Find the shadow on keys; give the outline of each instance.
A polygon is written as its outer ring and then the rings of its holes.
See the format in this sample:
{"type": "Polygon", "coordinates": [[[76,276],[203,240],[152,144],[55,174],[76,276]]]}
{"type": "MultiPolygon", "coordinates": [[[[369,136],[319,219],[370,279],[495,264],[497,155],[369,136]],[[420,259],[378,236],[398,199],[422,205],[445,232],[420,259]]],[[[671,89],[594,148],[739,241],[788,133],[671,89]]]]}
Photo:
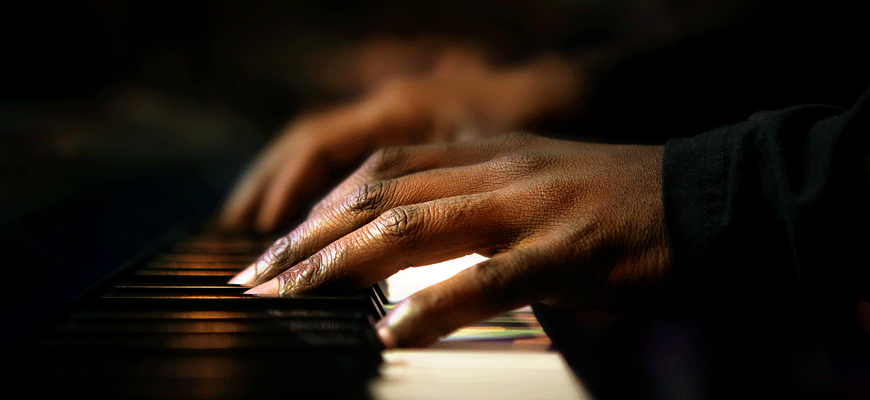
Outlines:
{"type": "MultiPolygon", "coordinates": [[[[245,288],[224,283],[253,260],[273,241],[266,237],[209,233],[177,237],[148,255],[114,273],[82,295],[48,323],[5,350],[2,375],[8,387],[48,378],[52,384],[28,386],[28,393],[36,396],[83,392],[97,398],[287,398],[364,398],[391,399],[433,396],[440,398],[476,398],[484,392],[502,398],[526,398],[548,392],[548,398],[582,398],[584,392],[558,354],[545,351],[550,343],[527,308],[457,332],[430,349],[390,351],[384,354],[372,326],[392,303],[383,283],[347,297],[262,298],[242,294],[245,288]]],[[[427,282],[399,275],[393,283],[413,285],[392,290],[395,297],[427,282]]],[[[442,273],[450,268],[435,268],[442,273]]]]}

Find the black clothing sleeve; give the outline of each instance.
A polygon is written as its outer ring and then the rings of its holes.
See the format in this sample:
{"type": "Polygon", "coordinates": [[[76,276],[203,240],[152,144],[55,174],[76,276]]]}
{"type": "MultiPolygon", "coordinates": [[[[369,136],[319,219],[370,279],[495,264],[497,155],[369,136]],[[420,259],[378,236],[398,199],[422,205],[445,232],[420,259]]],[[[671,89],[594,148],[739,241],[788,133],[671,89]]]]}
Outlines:
{"type": "Polygon", "coordinates": [[[870,212],[870,92],[869,88],[850,110],[818,105],[806,105],[775,111],[757,112],[743,123],[723,127],[695,137],[667,141],[663,163],[663,203],[669,243],[684,302],[699,310],[712,308],[748,310],[796,299],[817,307],[834,299],[870,299],[870,265],[863,253],[869,245],[870,212]]]}

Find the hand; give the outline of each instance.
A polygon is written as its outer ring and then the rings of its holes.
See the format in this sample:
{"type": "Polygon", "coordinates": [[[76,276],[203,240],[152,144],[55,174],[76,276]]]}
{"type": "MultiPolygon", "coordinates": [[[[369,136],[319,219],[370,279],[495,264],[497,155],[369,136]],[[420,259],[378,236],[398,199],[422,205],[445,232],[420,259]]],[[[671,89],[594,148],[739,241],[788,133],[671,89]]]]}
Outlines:
{"type": "Polygon", "coordinates": [[[670,277],[670,259],[664,231],[661,198],[661,146],[616,146],[557,141],[528,135],[512,135],[469,142],[394,148],[379,151],[312,210],[305,222],[274,244],[258,261],[230,282],[257,285],[247,293],[270,295],[314,294],[362,289],[408,267],[435,263],[475,252],[492,257],[443,282],[423,290],[404,300],[378,324],[378,331],[387,346],[412,346],[428,344],[460,327],[537,301],[550,305],[589,308],[618,308],[668,296],[658,287],[670,277]]]}
{"type": "Polygon", "coordinates": [[[528,120],[568,104],[574,96],[575,73],[563,59],[543,58],[523,67],[511,70],[489,71],[481,68],[459,73],[443,73],[441,68],[430,77],[415,79],[396,79],[357,103],[299,119],[272,143],[247,172],[226,203],[221,214],[222,225],[234,229],[254,227],[261,231],[271,231],[287,223],[301,205],[327,188],[331,177],[356,166],[376,149],[390,146],[438,142],[477,137],[489,132],[513,129],[528,120]]]}

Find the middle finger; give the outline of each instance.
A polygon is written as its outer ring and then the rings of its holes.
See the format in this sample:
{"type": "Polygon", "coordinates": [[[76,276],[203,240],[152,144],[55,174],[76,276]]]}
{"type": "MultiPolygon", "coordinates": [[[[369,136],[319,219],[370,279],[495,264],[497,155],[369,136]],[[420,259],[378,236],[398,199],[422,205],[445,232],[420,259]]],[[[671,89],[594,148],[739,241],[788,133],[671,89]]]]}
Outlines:
{"type": "Polygon", "coordinates": [[[253,268],[251,285],[257,285],[268,280],[305,259],[331,243],[349,234],[364,225],[372,221],[385,212],[399,206],[421,203],[436,199],[484,192],[496,188],[496,182],[486,179],[490,175],[486,164],[467,167],[452,168],[420,172],[396,178],[372,182],[361,185],[345,196],[343,200],[326,206],[272,246],[268,252],[249,268],[253,268]]]}

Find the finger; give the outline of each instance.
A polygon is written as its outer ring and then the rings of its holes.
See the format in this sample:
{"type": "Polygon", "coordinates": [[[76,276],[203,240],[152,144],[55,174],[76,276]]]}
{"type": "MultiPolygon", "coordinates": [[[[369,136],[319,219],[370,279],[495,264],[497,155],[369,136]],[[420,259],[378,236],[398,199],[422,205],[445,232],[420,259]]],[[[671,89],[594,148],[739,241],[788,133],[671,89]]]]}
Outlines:
{"type": "Polygon", "coordinates": [[[426,346],[462,327],[535,302],[540,295],[534,274],[542,263],[533,251],[521,251],[517,250],[498,255],[473,266],[442,282],[419,291],[401,302],[375,326],[386,348],[426,346]]]}
{"type": "Polygon", "coordinates": [[[505,213],[504,207],[491,196],[475,194],[439,199],[423,203],[392,208],[361,228],[335,241],[271,280],[248,291],[252,294],[275,294],[288,295],[324,292],[354,291],[369,286],[407,267],[430,264],[473,253],[492,254],[495,250],[493,246],[514,243],[516,233],[510,232],[507,225],[500,225],[491,221],[510,221],[510,216],[505,213]]]}
{"type": "Polygon", "coordinates": [[[489,170],[482,165],[458,170],[454,168],[421,172],[394,179],[373,182],[361,185],[348,195],[340,202],[311,216],[302,224],[275,245],[260,259],[230,282],[255,285],[266,281],[303,260],[324,247],[370,222],[389,209],[404,205],[422,203],[436,199],[485,192],[495,188],[498,181],[484,179],[491,175],[489,170]]]}
{"type": "Polygon", "coordinates": [[[394,178],[422,171],[472,165],[487,161],[511,151],[528,145],[533,137],[525,134],[514,134],[470,142],[461,142],[385,148],[377,151],[356,171],[313,207],[309,216],[315,216],[319,213],[333,208],[361,185],[370,182],[394,178]]]}
{"type": "Polygon", "coordinates": [[[434,145],[396,148],[380,151],[374,156],[355,174],[315,207],[305,222],[277,243],[257,261],[229,282],[246,285],[259,285],[310,256],[323,247],[362,226],[391,208],[403,205],[421,203],[435,199],[484,192],[500,186],[518,177],[508,171],[512,159],[499,159],[499,155],[527,144],[531,136],[517,134],[495,139],[479,141],[473,144],[434,145]],[[391,176],[420,169],[425,170],[394,179],[387,179],[350,186],[370,177],[391,176]],[[448,168],[426,171],[428,167],[448,165],[464,165],[494,158],[497,160],[462,168],[448,168]]]}
{"type": "Polygon", "coordinates": [[[256,214],[256,228],[262,232],[269,232],[275,229],[291,215],[305,196],[315,192],[317,187],[326,179],[325,166],[322,159],[312,151],[305,151],[291,157],[289,161],[285,162],[265,189],[265,193],[262,197],[260,206],[256,214]]]}
{"type": "Polygon", "coordinates": [[[298,202],[294,194],[305,193],[306,189],[323,185],[323,176],[312,176],[305,180],[307,186],[300,183],[300,178],[312,172],[309,168],[320,167],[318,172],[323,175],[327,167],[334,165],[340,167],[361,161],[362,157],[373,149],[377,141],[375,135],[387,122],[387,114],[373,102],[363,102],[299,120],[268,147],[268,151],[258,158],[253,168],[243,178],[224,207],[221,218],[223,225],[229,228],[242,227],[254,221],[260,230],[268,230],[274,227],[282,216],[298,202]]]}
{"type": "Polygon", "coordinates": [[[243,175],[225,203],[220,213],[220,222],[225,228],[232,229],[246,228],[249,223],[254,219],[256,208],[260,203],[265,190],[281,163],[278,156],[284,146],[278,145],[257,158],[252,167],[247,171],[243,175]]]}

